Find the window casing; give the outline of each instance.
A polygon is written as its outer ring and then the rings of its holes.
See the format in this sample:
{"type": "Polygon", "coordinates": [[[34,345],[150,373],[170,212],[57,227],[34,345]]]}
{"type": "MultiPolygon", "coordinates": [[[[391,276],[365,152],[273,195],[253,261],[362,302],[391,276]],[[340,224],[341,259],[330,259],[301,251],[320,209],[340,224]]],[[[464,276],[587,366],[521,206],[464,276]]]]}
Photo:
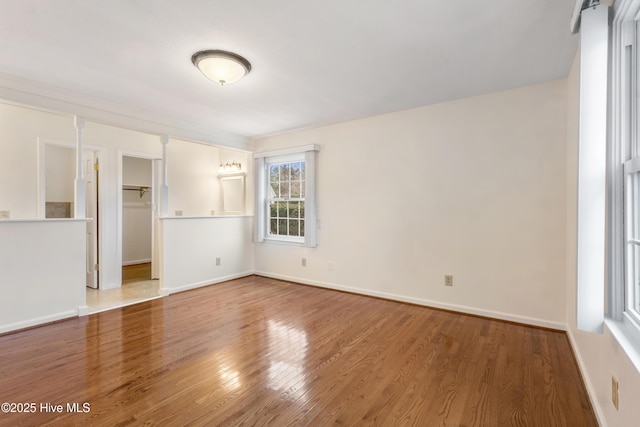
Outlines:
{"type": "Polygon", "coordinates": [[[640,371],[640,140],[638,132],[640,96],[637,91],[640,80],[637,49],[640,44],[638,38],[640,34],[637,17],[640,10],[640,0],[622,0],[617,3],[612,25],[611,54],[610,132],[609,143],[608,233],[609,237],[608,254],[609,311],[607,321],[610,329],[640,371]]]}
{"type": "Polygon", "coordinates": [[[254,153],[255,183],[255,199],[254,242],[259,243],[266,241],[276,241],[302,244],[307,247],[317,247],[316,164],[317,162],[317,152],[321,149],[317,144],[309,145],[265,152],[254,153]]]}
{"type": "Polygon", "coordinates": [[[618,284],[618,292],[622,293],[621,301],[623,301],[622,313],[625,319],[637,328],[640,328],[640,144],[637,129],[639,119],[638,115],[640,98],[637,93],[637,84],[640,79],[637,63],[638,59],[637,51],[638,41],[638,20],[623,24],[627,33],[624,39],[623,67],[622,67],[624,91],[624,106],[623,113],[627,129],[620,140],[619,152],[624,160],[621,170],[622,175],[623,213],[623,222],[624,236],[623,240],[624,266],[624,285],[618,284]]]}

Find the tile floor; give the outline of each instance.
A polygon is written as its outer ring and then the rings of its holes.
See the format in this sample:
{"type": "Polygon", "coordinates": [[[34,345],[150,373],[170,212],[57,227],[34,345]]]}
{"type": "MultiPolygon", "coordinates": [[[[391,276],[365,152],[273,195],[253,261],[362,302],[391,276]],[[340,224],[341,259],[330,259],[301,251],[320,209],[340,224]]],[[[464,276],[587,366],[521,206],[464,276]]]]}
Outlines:
{"type": "Polygon", "coordinates": [[[129,305],[159,297],[159,280],[145,280],[136,282],[126,283],[119,288],[104,290],[99,290],[91,288],[87,288],[87,305],[89,309],[89,314],[129,305]]]}

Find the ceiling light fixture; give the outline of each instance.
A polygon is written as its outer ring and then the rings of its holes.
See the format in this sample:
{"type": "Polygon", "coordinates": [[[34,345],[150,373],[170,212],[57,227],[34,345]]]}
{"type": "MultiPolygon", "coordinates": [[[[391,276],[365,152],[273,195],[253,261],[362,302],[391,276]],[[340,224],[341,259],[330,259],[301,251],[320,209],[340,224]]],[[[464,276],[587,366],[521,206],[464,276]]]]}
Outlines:
{"type": "Polygon", "coordinates": [[[251,71],[251,64],[244,58],[234,53],[220,50],[205,50],[195,53],[192,57],[192,63],[209,79],[221,85],[233,83],[239,80],[251,71]]]}

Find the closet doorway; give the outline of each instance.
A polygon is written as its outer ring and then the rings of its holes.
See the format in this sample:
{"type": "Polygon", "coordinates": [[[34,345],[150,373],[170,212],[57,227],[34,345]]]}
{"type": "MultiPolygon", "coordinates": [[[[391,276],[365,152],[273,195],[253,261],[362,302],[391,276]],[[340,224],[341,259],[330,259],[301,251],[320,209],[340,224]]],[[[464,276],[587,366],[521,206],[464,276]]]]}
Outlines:
{"type": "Polygon", "coordinates": [[[158,278],[153,267],[154,261],[154,220],[154,192],[153,179],[154,173],[153,160],[145,158],[126,156],[122,156],[122,275],[122,286],[153,286],[154,284],[148,282],[158,278]]]}

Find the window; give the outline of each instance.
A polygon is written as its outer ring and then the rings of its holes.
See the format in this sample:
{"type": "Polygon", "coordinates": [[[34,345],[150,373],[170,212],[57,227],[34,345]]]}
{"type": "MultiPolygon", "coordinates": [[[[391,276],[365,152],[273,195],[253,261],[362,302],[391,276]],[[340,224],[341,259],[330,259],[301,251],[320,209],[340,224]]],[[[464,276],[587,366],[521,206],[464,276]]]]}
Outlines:
{"type": "Polygon", "coordinates": [[[269,237],[287,237],[294,241],[303,241],[304,235],[305,207],[305,161],[298,161],[279,163],[267,163],[269,183],[267,202],[268,206],[268,228],[267,233],[269,237]]]}
{"type": "Polygon", "coordinates": [[[640,10],[640,0],[619,0],[616,5],[611,38],[611,55],[610,130],[608,160],[609,183],[608,206],[608,225],[609,313],[607,325],[636,367],[640,371],[640,135],[640,98],[637,91],[640,78],[639,56],[637,52],[640,33],[637,17],[640,10]]]}
{"type": "Polygon", "coordinates": [[[316,193],[315,189],[316,173],[316,153],[320,147],[316,145],[311,145],[267,152],[254,153],[256,177],[255,223],[254,238],[255,242],[277,241],[303,244],[308,247],[315,247],[317,223],[316,216],[316,193]]]}

